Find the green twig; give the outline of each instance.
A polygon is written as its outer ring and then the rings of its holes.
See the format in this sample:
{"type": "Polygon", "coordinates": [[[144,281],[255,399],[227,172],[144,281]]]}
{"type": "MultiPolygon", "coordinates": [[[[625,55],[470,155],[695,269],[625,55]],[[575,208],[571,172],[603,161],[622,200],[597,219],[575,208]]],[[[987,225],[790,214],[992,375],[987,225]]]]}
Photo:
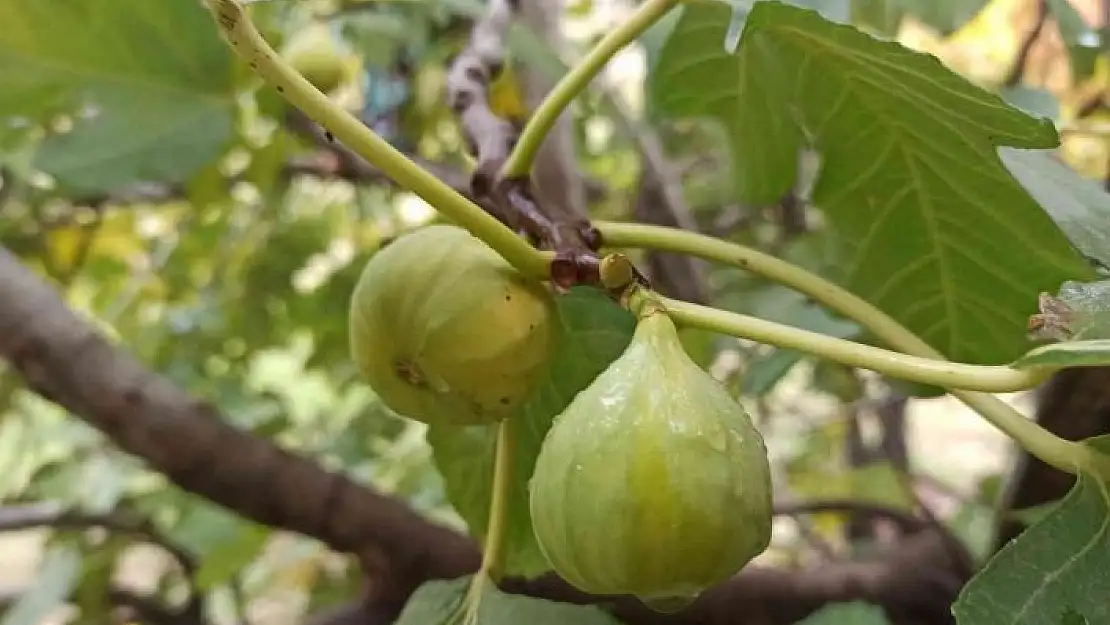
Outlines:
{"type": "MultiPolygon", "coordinates": [[[[681,253],[742,268],[805,294],[858,323],[891,347],[913,356],[942,360],[944,356],[883,311],[841,287],[810,272],[777,258],[749,248],[697,233],[653,225],[597,221],[592,223],[601,233],[606,245],[614,247],[643,248],[681,253]]],[[[1026,449],[1029,453],[1051,466],[1073,474],[1099,464],[1098,454],[1085,445],[1060,438],[1025,417],[1008,404],[991,395],[965,390],[953,390],[952,394],[1026,449]]]]}
{"type": "Polygon", "coordinates": [[[516,419],[510,418],[502,421],[498,428],[490,510],[482,562],[479,574],[485,574],[497,581],[500,577],[503,566],[505,533],[513,467],[512,463],[516,445],[516,419]]]}
{"type": "Polygon", "coordinates": [[[679,4],[681,0],[645,0],[628,21],[609,33],[557,83],[529,119],[501,172],[507,178],[521,177],[527,175],[544,140],[556,123],[561,114],[577,95],[586,89],[590,82],[603,68],[613,56],[637,38],[670,10],[679,4]]]}
{"type": "Polygon", "coordinates": [[[432,174],[414,163],[365,125],[332,102],[280,57],[264,39],[236,0],[205,0],[224,35],[235,52],[241,57],[288,101],[326,129],[338,140],[398,184],[410,190],[455,222],[483,241],[524,274],[539,279],[546,279],[549,275],[550,255],[535,249],[496,219],[455,191],[432,174]]]}
{"type": "Polygon", "coordinates": [[[1013,368],[1005,366],[984,366],[950,362],[940,359],[919,357],[870,346],[753,317],[681,301],[668,299],[663,303],[677,323],[761,342],[781,348],[798,350],[846,365],[870,370],[899,379],[948,388],[963,389],[991,392],[1012,392],[1032,388],[1047,378],[1051,371],[1013,368]]]}
{"type": "Polygon", "coordinates": [[[512,461],[515,453],[516,435],[516,420],[511,418],[502,421],[498,427],[491,501],[482,559],[479,571],[472,577],[470,586],[463,602],[448,621],[465,625],[476,625],[479,621],[479,611],[485,588],[485,584],[489,581],[498,582],[501,576],[504,562],[504,548],[512,472],[512,461]]]}

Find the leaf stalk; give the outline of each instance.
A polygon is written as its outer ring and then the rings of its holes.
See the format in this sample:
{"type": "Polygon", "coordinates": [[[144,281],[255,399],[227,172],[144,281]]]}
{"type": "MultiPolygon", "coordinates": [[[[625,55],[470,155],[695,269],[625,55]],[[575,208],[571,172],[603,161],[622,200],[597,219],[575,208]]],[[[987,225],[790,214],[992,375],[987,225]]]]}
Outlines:
{"type": "MultiPolygon", "coordinates": [[[[698,233],[645,224],[596,221],[592,224],[600,231],[607,246],[618,248],[642,248],[681,253],[747,270],[800,292],[825,305],[864,327],[888,345],[909,355],[944,361],[943,355],[887,314],[868,302],[837,285],[800,267],[753,249],[698,233]]],[[[985,419],[1018,443],[1032,455],[1053,467],[1074,474],[1095,462],[1094,452],[1084,445],[1057,437],[998,398],[988,394],[966,390],[952,390],[952,394],[985,419]]]]}
{"type": "Polygon", "coordinates": [[[962,389],[996,393],[1025,390],[1041,383],[1052,372],[1041,369],[1017,369],[1006,366],[973,365],[915,356],[862,344],[750,316],[666,298],[662,303],[677,323],[752,340],[782,348],[801,351],[849,366],[865,369],[900,379],[952,389],[962,389]]]}
{"type": "Polygon", "coordinates": [[[600,72],[613,56],[636,39],[669,11],[679,4],[681,0],[646,0],[637,9],[630,19],[603,37],[555,86],[533,113],[524,127],[518,140],[502,169],[502,175],[506,178],[519,178],[527,175],[545,138],[556,124],[560,115],[600,72]]]}
{"type": "Polygon", "coordinates": [[[485,590],[485,584],[499,582],[503,571],[505,535],[512,478],[512,464],[516,443],[516,419],[510,418],[499,422],[496,443],[493,482],[488,522],[480,567],[471,579],[470,585],[461,605],[455,610],[448,622],[463,625],[478,625],[481,604],[485,590]]]}
{"type": "Polygon", "coordinates": [[[516,429],[517,419],[509,418],[500,422],[498,429],[489,521],[487,527],[483,557],[479,575],[487,575],[496,582],[501,577],[504,561],[504,547],[513,468],[517,434],[516,429]]]}
{"type": "Polygon", "coordinates": [[[449,219],[469,231],[496,251],[523,274],[539,279],[549,278],[550,255],[537,250],[496,219],[429,172],[413,162],[364,124],[335,104],[278,55],[261,35],[238,0],[204,0],[226,40],[237,55],[249,63],[252,69],[277,90],[285,99],[327,130],[335,138],[398,184],[418,195],[449,219]]]}

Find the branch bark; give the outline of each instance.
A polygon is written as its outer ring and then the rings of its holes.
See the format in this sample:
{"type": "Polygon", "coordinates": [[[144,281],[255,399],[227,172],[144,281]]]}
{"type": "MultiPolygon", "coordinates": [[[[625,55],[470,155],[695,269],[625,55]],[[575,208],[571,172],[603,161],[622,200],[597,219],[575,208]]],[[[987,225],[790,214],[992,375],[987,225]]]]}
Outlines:
{"type": "MultiPolygon", "coordinates": [[[[27,382],[28,387],[102,431],[122,449],[141,458],[179,486],[254,521],[320,539],[334,549],[358,556],[365,572],[382,571],[359,613],[370,623],[398,614],[409,596],[425,580],[459,577],[478,569],[479,549],[470,539],[428,521],[400,501],[392,499],[226,424],[213,407],[193,398],[110,343],[87,322],[70,311],[54,291],[0,247],[0,353],[27,382]]],[[[928,530],[908,539],[877,561],[836,563],[812,570],[788,571],[749,567],[732,580],[710,590],[688,610],[675,615],[658,615],[631,598],[592,597],[577,591],[552,574],[535,580],[507,579],[506,590],[555,600],[612,605],[628,625],[732,623],[736,614],[753,614],[752,623],[789,624],[828,602],[864,599],[882,603],[892,615],[906,614],[927,619],[901,622],[948,623],[942,616],[966,577],[961,566],[952,565],[943,537],[928,530]]]]}
{"type": "Polygon", "coordinates": [[[100,430],[122,449],[145,460],[151,469],[164,474],[177,485],[259,523],[319,538],[335,550],[356,554],[367,568],[385,560],[393,582],[405,596],[426,579],[456,577],[478,567],[477,553],[470,541],[446,528],[428,523],[402,503],[358,485],[344,475],[328,472],[312,461],[289,453],[269,442],[231,427],[209,403],[192,398],[165,378],[147,370],[130,355],[110,344],[102,335],[68,309],[57,294],[6,250],[0,247],[0,353],[25,380],[29,388],[100,430]]]}
{"type": "Polygon", "coordinates": [[[485,16],[475,22],[468,45],[454,60],[447,75],[448,102],[460,121],[469,150],[476,160],[471,186],[472,193],[492,208],[489,212],[515,231],[527,235],[536,246],[556,252],[551,271],[552,282],[565,289],[576,284],[597,284],[600,278],[597,252],[601,244],[600,235],[583,219],[567,219],[565,215],[551,211],[536,194],[531,178],[503,178],[500,173],[518,137],[518,130],[510,121],[499,117],[492,111],[486,94],[490,82],[503,68],[506,60],[505,39],[512,19],[519,8],[519,0],[491,0],[485,16]]]}
{"type": "MultiPolygon", "coordinates": [[[[577,168],[577,158],[572,116],[569,110],[562,113],[537,154],[531,178],[538,197],[542,198],[543,205],[555,216],[566,221],[588,219],[587,198],[582,177],[577,168]]],[[[543,40],[544,45],[558,49],[563,46],[564,40],[559,21],[565,2],[561,0],[549,0],[545,2],[524,2],[520,8],[520,21],[543,40]]],[[[556,83],[554,79],[533,67],[521,63],[517,73],[521,80],[528,110],[536,110],[556,83]]]]}

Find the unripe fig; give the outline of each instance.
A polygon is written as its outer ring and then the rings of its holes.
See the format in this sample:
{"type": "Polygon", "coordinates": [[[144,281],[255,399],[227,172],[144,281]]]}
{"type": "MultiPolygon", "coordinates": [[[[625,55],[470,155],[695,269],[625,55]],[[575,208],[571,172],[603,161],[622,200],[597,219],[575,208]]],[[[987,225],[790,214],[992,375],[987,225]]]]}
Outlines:
{"type": "Polygon", "coordinates": [[[632,594],[660,612],[680,608],[692,601],[703,589],[729,578],[769,546],[772,512],[770,472],[763,438],[741,406],[684,352],[672,320],[658,311],[640,320],[627,350],[578,395],[555,420],[542,445],[530,484],[530,505],[536,539],[556,573],[578,589],[600,595],[632,594]]]}
{"type": "Polygon", "coordinates": [[[500,421],[518,410],[546,371],[555,331],[553,297],[541,283],[527,279],[485,244],[458,226],[432,225],[403,235],[372,257],[362,273],[352,295],[349,320],[351,351],[359,370],[385,405],[402,416],[430,424],[486,424],[500,421]]]}
{"type": "Polygon", "coordinates": [[[303,75],[307,80],[323,93],[329,93],[342,84],[347,71],[345,67],[346,57],[343,50],[330,31],[329,27],[323,23],[313,23],[295,33],[283,51],[283,55],[293,68],[303,75]]]}

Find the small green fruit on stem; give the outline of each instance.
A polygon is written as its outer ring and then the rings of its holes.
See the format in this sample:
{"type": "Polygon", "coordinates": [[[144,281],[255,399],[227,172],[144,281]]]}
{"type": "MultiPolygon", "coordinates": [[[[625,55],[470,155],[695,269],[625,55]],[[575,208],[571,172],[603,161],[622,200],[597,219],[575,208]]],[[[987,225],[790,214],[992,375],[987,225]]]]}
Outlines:
{"type": "Polygon", "coordinates": [[[772,505],[770,472],[764,440],[745,411],[718,382],[696,365],[682,349],[675,326],[663,310],[649,304],[638,308],[640,320],[628,349],[578,395],[555,421],[541,448],[531,482],[530,502],[535,538],[556,572],[574,586],[589,593],[606,595],[633,594],[660,612],[683,607],[708,587],[729,578],[767,548],[771,537],[772,505]]]}
{"type": "Polygon", "coordinates": [[[488,246],[463,229],[448,225],[431,225],[402,236],[375,255],[366,266],[353,293],[350,308],[349,324],[351,353],[360,371],[383,402],[400,415],[430,424],[490,424],[514,415],[546,370],[555,336],[553,297],[543,284],[525,277],[488,246]]]}
{"type": "MultiPolygon", "coordinates": [[[[856,322],[893,348],[921,358],[943,359],[942,355],[892,317],[868,302],[839,286],[804,269],[762,252],[733,243],[694,232],[646,224],[593,221],[608,246],[615,248],[641,248],[687,254],[747,270],[803,293],[856,322]]],[[[1084,444],[1060,438],[1019,413],[1012,406],[989,394],[962,390],[952,390],[952,394],[1014,440],[1035,457],[1059,470],[1075,474],[1084,467],[1103,464],[1101,457],[1084,444]]]]}
{"type": "Polygon", "coordinates": [[[293,69],[300,73],[315,87],[324,93],[329,93],[340,86],[347,74],[346,66],[347,58],[339,44],[332,35],[328,26],[323,23],[314,23],[295,33],[282,53],[293,69]]]}

